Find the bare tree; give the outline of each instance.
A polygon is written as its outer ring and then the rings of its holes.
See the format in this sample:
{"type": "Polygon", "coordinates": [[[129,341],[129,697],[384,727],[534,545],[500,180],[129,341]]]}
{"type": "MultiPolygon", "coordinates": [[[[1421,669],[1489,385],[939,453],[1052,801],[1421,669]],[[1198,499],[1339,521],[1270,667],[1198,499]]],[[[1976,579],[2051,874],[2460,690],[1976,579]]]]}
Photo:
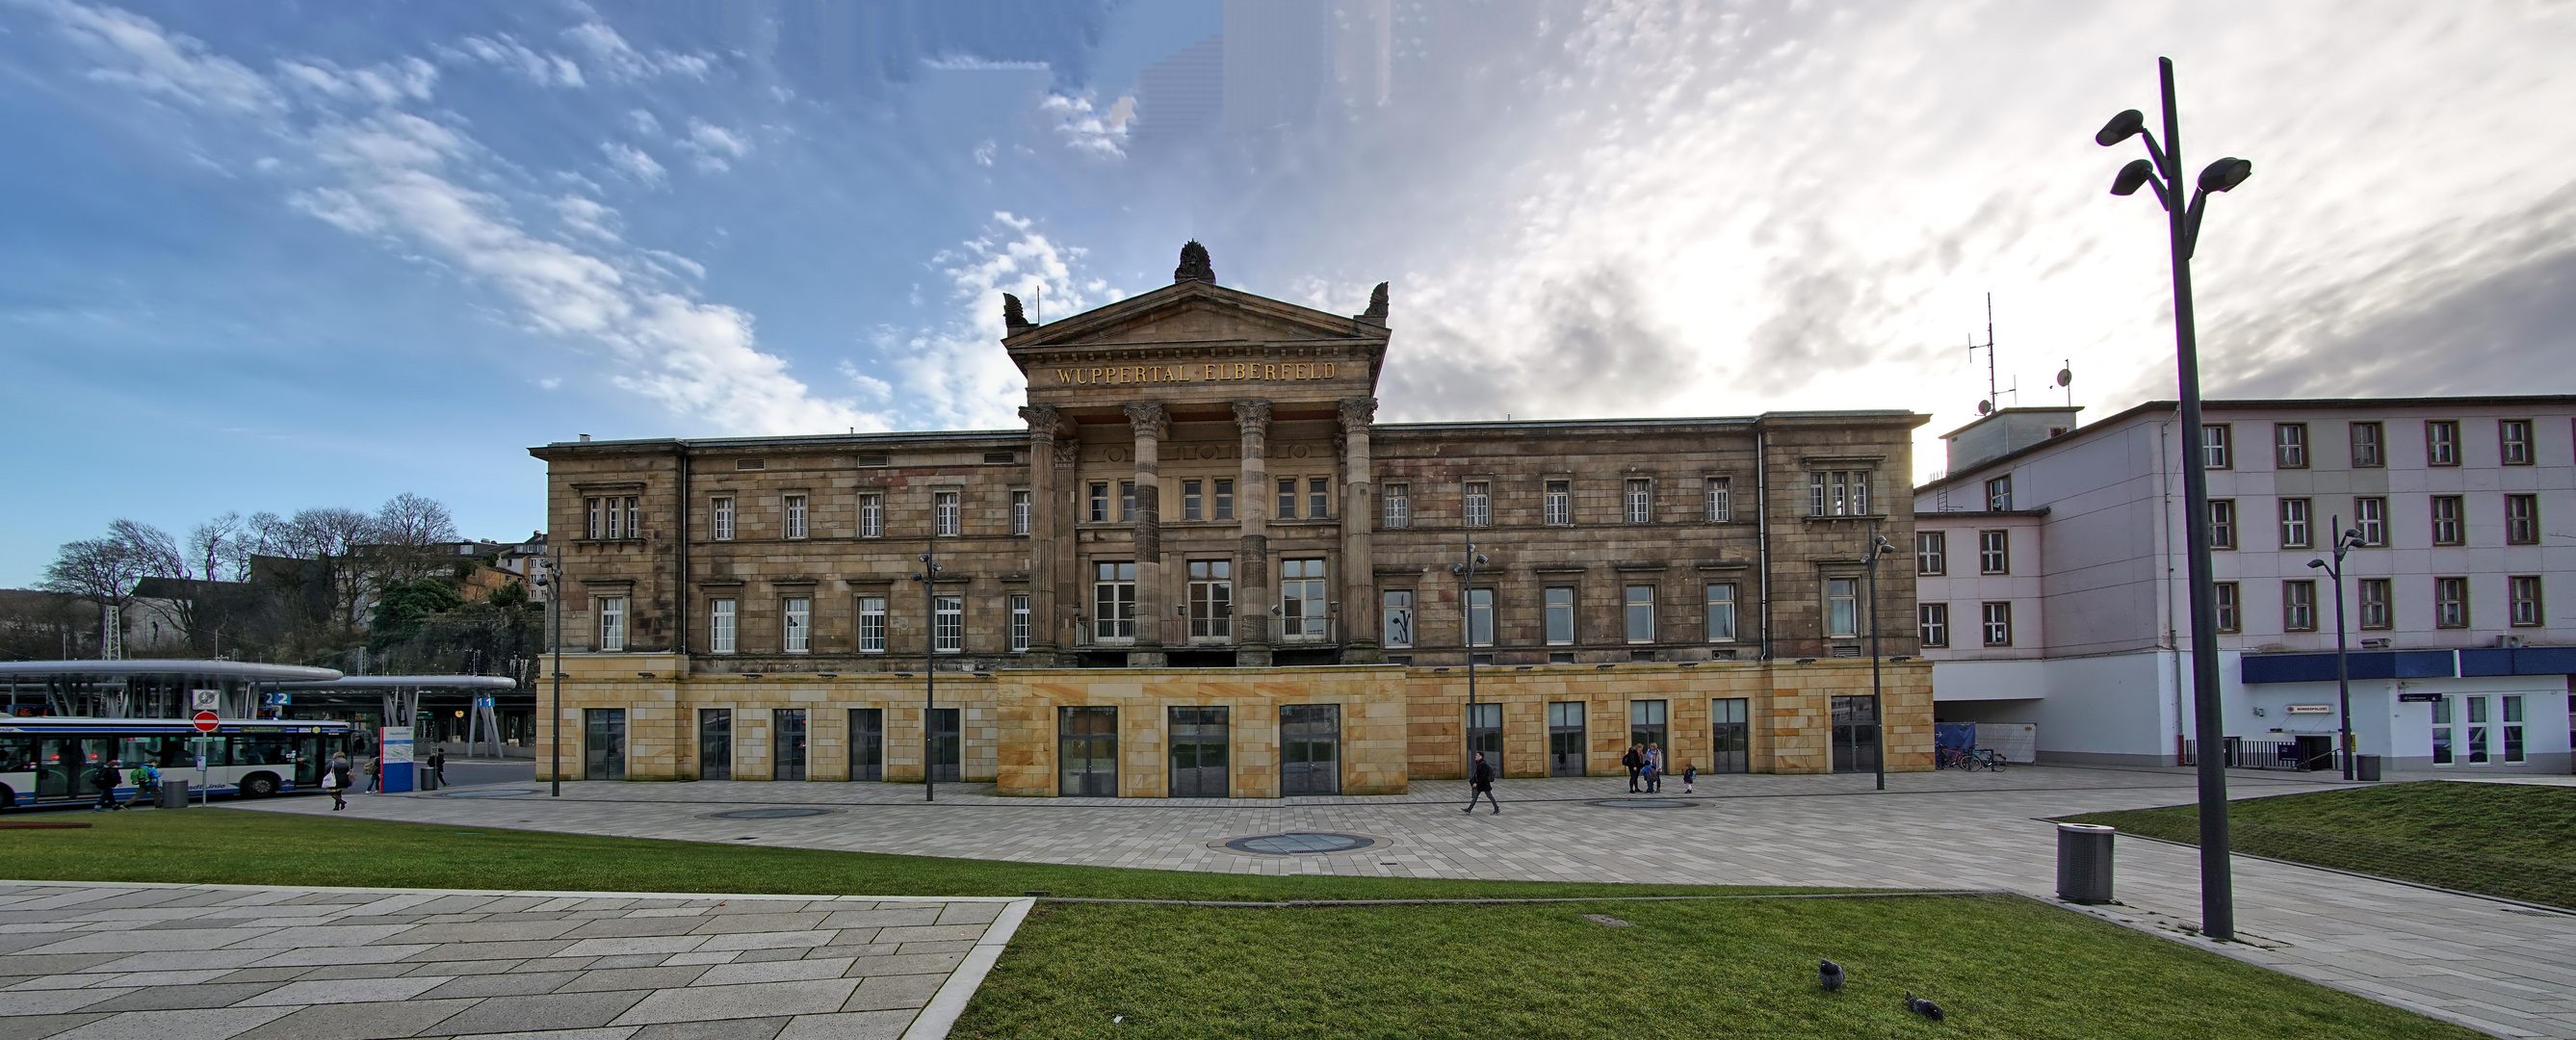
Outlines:
{"type": "Polygon", "coordinates": [[[460,539],[450,514],[442,503],[418,494],[402,493],[387,501],[374,517],[374,541],[370,561],[377,586],[425,577],[453,560],[445,548],[460,539]]]}
{"type": "Polygon", "coordinates": [[[228,512],[197,525],[191,532],[188,547],[190,562],[197,567],[198,576],[211,581],[245,581],[250,532],[249,526],[237,512],[228,512]]]}
{"type": "Polygon", "coordinates": [[[125,606],[130,602],[136,585],[149,574],[148,562],[128,540],[113,536],[77,541],[60,546],[56,559],[48,566],[41,589],[85,598],[104,607],[100,620],[102,657],[119,644],[125,606]]]}

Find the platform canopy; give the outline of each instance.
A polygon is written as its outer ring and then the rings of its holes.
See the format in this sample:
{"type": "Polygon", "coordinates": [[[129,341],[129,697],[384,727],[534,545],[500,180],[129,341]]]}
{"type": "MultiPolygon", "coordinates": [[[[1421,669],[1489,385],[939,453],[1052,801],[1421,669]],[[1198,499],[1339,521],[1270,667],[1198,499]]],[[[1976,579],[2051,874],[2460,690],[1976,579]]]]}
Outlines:
{"type": "Polygon", "coordinates": [[[292,682],[326,682],[340,679],[344,673],[328,668],[222,660],[147,659],[0,662],[0,679],[98,678],[151,677],[168,676],[267,683],[292,682]]]}

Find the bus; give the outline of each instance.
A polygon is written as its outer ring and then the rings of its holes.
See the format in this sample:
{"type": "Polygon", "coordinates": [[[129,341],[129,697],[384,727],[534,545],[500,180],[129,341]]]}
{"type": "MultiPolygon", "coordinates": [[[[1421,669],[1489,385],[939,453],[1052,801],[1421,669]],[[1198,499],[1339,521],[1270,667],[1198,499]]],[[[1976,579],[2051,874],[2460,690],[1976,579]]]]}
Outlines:
{"type": "MultiPolygon", "coordinates": [[[[108,760],[118,760],[126,773],[147,761],[158,765],[165,779],[187,781],[194,792],[261,797],[302,789],[318,789],[321,772],[332,754],[351,748],[352,727],[346,722],[313,720],[221,719],[215,732],[201,735],[188,719],[47,717],[0,717],[0,808],[94,802],[99,791],[92,773],[108,760]],[[199,773],[198,755],[204,755],[204,772],[199,773]]],[[[139,793],[129,780],[116,789],[120,801],[139,793]]]]}

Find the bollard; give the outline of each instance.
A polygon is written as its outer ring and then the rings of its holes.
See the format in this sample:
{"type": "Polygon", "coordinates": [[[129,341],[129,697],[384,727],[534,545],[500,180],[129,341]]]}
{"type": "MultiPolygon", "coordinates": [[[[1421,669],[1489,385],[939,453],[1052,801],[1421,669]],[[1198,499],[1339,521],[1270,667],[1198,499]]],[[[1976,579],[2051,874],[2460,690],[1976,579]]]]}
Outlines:
{"type": "Polygon", "coordinates": [[[2061,823],[2058,827],[2057,890],[2060,899],[2074,903],[2099,904],[2113,902],[2113,828],[2105,826],[2061,823]]]}

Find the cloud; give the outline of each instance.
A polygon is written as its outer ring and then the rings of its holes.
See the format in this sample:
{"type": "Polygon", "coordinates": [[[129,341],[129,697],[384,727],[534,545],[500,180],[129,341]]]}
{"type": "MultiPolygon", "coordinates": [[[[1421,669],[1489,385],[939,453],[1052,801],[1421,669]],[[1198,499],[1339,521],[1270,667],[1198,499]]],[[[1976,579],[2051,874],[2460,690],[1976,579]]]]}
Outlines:
{"type": "Polygon", "coordinates": [[[416,57],[359,69],[346,69],[324,59],[309,58],[300,60],[283,60],[277,63],[278,77],[296,86],[318,93],[331,100],[362,102],[383,105],[430,98],[437,79],[436,67],[416,57]]]}
{"type": "Polygon", "coordinates": [[[702,54],[685,54],[662,50],[646,52],[632,46],[614,28],[593,18],[564,31],[563,36],[578,48],[587,52],[592,61],[614,79],[632,81],[673,74],[702,80],[714,67],[714,60],[702,54]]]}
{"type": "Polygon", "coordinates": [[[1067,316],[1126,296],[1085,271],[1087,250],[1057,243],[1037,228],[1037,221],[998,211],[981,234],[935,256],[930,263],[949,284],[949,297],[959,314],[937,328],[879,329],[871,339],[891,380],[850,365],[843,370],[850,379],[901,385],[913,406],[906,416],[915,423],[950,428],[1008,428],[1019,424],[1015,408],[1024,401],[1025,379],[998,344],[1004,333],[1000,294],[1011,291],[1026,301],[1043,300],[1044,312],[1067,316]]]}
{"type": "Polygon", "coordinates": [[[601,147],[613,170],[646,184],[658,186],[666,182],[666,172],[663,166],[648,154],[632,146],[617,142],[604,142],[601,147]]]}
{"type": "Polygon", "coordinates": [[[476,62],[504,70],[540,86],[579,88],[587,83],[579,65],[570,58],[550,52],[538,52],[505,33],[494,37],[469,36],[454,47],[440,46],[433,49],[442,59],[453,63],[476,62]]]}
{"type": "Polygon", "coordinates": [[[91,78],[198,106],[253,115],[268,115],[282,108],[283,99],[273,85],[245,65],[210,53],[202,42],[182,34],[164,33],[153,21],[120,9],[92,7],[62,0],[51,0],[38,7],[53,17],[57,28],[103,63],[89,73],[91,78]]]}
{"type": "Polygon", "coordinates": [[[691,154],[694,165],[703,173],[720,173],[729,170],[731,161],[740,159],[750,154],[753,147],[747,138],[738,133],[692,117],[688,134],[678,142],[682,149],[691,154]]]}
{"type": "MultiPolygon", "coordinates": [[[[1121,97],[1105,112],[1095,110],[1091,96],[1050,93],[1039,102],[1039,113],[1050,121],[1057,138],[1077,152],[1104,157],[1124,156],[1129,124],[1133,119],[1135,103],[1133,97],[1121,97]]],[[[979,148],[978,160],[990,164],[985,152],[979,148]]]]}

